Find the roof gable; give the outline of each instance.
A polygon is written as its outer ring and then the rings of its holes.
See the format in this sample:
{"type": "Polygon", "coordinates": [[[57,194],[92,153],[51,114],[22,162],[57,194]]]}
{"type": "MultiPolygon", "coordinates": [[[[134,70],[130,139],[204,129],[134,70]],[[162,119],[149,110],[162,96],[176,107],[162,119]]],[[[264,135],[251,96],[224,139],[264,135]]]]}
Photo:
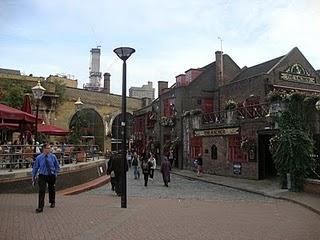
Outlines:
{"type": "Polygon", "coordinates": [[[255,76],[265,74],[267,73],[282,60],[285,56],[285,55],[273,59],[248,68],[246,67],[244,67],[242,71],[232,80],[235,81],[236,81],[249,78],[255,76]]]}

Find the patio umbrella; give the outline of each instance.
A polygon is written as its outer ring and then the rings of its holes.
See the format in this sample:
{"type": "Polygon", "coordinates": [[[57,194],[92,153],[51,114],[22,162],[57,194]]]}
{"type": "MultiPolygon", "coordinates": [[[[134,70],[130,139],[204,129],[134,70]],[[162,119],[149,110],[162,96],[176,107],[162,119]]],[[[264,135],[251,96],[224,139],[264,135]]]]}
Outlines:
{"type": "Polygon", "coordinates": [[[70,131],[66,129],[61,128],[53,125],[39,124],[38,127],[38,132],[41,132],[48,135],[60,136],[64,136],[69,134],[70,131]]]}
{"type": "Polygon", "coordinates": [[[21,110],[22,111],[26,112],[27,113],[32,114],[31,102],[30,97],[29,95],[25,95],[23,100],[23,104],[21,110]]]}
{"type": "MultiPolygon", "coordinates": [[[[33,124],[29,123],[21,123],[20,126],[21,133],[23,134],[26,140],[30,140],[31,136],[32,135],[26,133],[30,133],[33,129],[33,124]]],[[[28,95],[29,94],[25,95],[23,100],[23,104],[21,108],[21,111],[31,114],[32,114],[32,112],[30,96],[28,95]]]]}
{"type": "MultiPolygon", "coordinates": [[[[4,104],[0,104],[0,120],[1,118],[4,122],[11,123],[19,123],[23,122],[34,123],[36,119],[36,116],[33,115],[22,111],[8,106],[4,104]]],[[[38,120],[41,121],[41,119],[38,120]]]]}

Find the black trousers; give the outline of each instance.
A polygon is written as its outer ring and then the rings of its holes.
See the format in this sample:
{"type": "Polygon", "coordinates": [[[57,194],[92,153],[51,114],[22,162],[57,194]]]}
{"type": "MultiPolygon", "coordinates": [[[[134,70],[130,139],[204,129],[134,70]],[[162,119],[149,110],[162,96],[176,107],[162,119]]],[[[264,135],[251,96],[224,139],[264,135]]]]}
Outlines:
{"type": "Polygon", "coordinates": [[[148,182],[149,173],[144,173],[144,186],[147,186],[148,182]]]}
{"type": "Polygon", "coordinates": [[[54,175],[46,176],[48,175],[39,175],[38,183],[39,187],[39,193],[38,204],[38,208],[39,208],[43,209],[46,189],[47,183],[48,185],[49,199],[49,203],[55,203],[55,188],[56,176],[54,175]]]}
{"type": "Polygon", "coordinates": [[[114,181],[115,191],[118,194],[116,195],[121,195],[122,193],[122,187],[121,183],[122,185],[121,173],[115,173],[114,181]]]}

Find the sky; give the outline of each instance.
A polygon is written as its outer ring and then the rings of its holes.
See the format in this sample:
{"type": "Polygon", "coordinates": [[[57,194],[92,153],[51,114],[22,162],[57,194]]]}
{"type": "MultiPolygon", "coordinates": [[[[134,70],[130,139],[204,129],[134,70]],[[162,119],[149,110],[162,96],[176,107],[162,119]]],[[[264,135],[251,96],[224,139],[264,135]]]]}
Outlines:
{"type": "Polygon", "coordinates": [[[227,54],[241,67],[254,65],[288,53],[293,47],[298,47],[315,69],[320,69],[320,1],[314,0],[293,1],[285,0],[131,0],[56,0],[52,1],[36,0],[0,0],[0,68],[17,69],[28,75],[47,77],[51,74],[63,73],[72,75],[78,80],[80,89],[89,79],[90,49],[101,45],[101,73],[111,73],[111,93],[121,94],[122,62],[113,52],[115,48],[123,46],[133,47],[136,51],[127,61],[127,87],[135,86],[139,87],[151,80],[156,88],[157,81],[168,81],[172,86],[176,76],[191,68],[203,67],[215,60],[215,51],[222,49],[227,54]]]}

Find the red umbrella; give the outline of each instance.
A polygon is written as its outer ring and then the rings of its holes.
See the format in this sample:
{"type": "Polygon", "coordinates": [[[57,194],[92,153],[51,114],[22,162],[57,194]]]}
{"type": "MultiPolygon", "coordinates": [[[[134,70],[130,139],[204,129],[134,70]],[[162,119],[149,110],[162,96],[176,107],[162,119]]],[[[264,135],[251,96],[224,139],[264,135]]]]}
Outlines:
{"type": "MultiPolygon", "coordinates": [[[[37,117],[33,115],[22,111],[8,106],[3,104],[0,104],[0,120],[1,118],[4,122],[13,123],[18,123],[25,122],[34,123],[36,118],[37,117]]],[[[39,120],[40,122],[40,119],[39,120]]]]}
{"type": "MultiPolygon", "coordinates": [[[[30,96],[28,94],[24,96],[23,103],[21,110],[27,113],[32,114],[32,112],[30,96]]],[[[33,128],[33,124],[23,123],[21,123],[20,126],[21,131],[24,132],[31,132],[33,128]]]]}
{"type": "Polygon", "coordinates": [[[39,124],[38,127],[38,132],[41,132],[45,134],[59,136],[64,136],[68,134],[69,134],[69,130],[58,127],[53,125],[39,124]]]}
{"type": "Polygon", "coordinates": [[[21,110],[27,113],[32,114],[31,102],[30,97],[29,95],[25,95],[23,100],[23,104],[21,110]]]}

